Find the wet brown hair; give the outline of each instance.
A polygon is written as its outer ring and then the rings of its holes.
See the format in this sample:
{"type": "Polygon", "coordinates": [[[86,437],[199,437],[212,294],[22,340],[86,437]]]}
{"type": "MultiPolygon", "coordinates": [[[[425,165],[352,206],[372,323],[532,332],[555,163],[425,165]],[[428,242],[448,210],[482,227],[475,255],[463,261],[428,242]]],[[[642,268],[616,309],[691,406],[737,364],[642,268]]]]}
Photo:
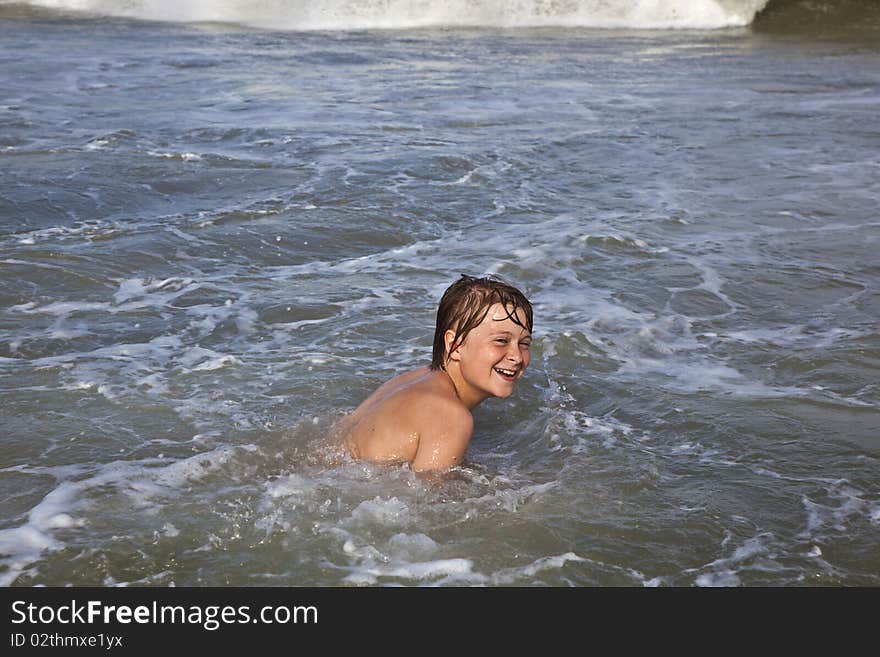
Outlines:
{"type": "Polygon", "coordinates": [[[444,370],[448,357],[445,342],[445,334],[448,329],[456,332],[448,353],[450,353],[463,343],[468,333],[484,320],[491,306],[496,303],[501,303],[506,309],[508,318],[531,333],[533,324],[533,310],[531,304],[522,292],[499,277],[492,275],[478,278],[462,274],[461,278],[448,287],[441,299],[438,307],[432,357],[431,370],[444,370]],[[525,324],[521,323],[517,315],[518,309],[522,309],[525,316],[525,324]]]}

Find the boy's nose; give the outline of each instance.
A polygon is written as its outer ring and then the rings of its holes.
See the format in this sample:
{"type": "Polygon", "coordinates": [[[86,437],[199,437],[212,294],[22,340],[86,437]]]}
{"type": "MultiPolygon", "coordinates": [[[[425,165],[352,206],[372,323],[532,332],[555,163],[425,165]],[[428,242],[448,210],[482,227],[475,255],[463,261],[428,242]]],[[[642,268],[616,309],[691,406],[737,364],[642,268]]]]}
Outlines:
{"type": "Polygon", "coordinates": [[[517,364],[519,364],[523,360],[521,350],[518,345],[514,345],[508,351],[507,358],[517,364]]]}

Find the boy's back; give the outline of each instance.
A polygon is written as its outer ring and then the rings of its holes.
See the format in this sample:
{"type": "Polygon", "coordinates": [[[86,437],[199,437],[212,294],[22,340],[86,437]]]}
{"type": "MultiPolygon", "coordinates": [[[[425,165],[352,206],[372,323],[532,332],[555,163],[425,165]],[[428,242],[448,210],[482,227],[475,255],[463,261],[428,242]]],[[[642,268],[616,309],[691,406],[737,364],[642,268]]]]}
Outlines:
{"type": "Polygon", "coordinates": [[[473,430],[473,421],[470,411],[458,398],[454,387],[448,377],[441,373],[425,367],[395,377],[378,388],[350,415],[344,419],[339,429],[345,445],[354,458],[380,462],[410,462],[414,471],[430,470],[458,464],[464,455],[473,430]]]}

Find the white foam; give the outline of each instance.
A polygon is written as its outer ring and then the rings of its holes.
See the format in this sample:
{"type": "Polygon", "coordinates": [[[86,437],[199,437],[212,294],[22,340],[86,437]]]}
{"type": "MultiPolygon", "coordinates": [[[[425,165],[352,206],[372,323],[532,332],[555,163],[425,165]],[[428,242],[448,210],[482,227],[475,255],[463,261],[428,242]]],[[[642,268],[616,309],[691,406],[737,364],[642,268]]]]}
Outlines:
{"type": "Polygon", "coordinates": [[[533,577],[540,572],[545,570],[562,568],[567,562],[583,562],[587,560],[572,552],[568,552],[560,555],[545,557],[541,558],[526,566],[519,569],[521,575],[528,577],[533,577]]]}
{"type": "Polygon", "coordinates": [[[221,447],[209,452],[195,455],[186,459],[180,460],[160,469],[154,481],[163,487],[178,488],[185,483],[196,481],[219,469],[235,457],[239,450],[250,452],[256,451],[258,447],[251,445],[244,445],[235,447],[221,447]]]}
{"type": "Polygon", "coordinates": [[[197,153],[181,152],[183,153],[173,152],[147,151],[147,154],[156,157],[171,159],[175,159],[188,162],[195,161],[200,161],[203,157],[197,153]]]}
{"type": "Polygon", "coordinates": [[[33,301],[28,303],[12,306],[8,309],[13,312],[18,312],[32,314],[68,315],[75,312],[84,312],[107,311],[111,310],[110,304],[103,302],[55,302],[38,307],[33,301]]]}
{"type": "Polygon", "coordinates": [[[716,269],[707,264],[703,259],[692,256],[684,256],[684,260],[697,270],[701,274],[702,280],[701,284],[696,287],[696,289],[703,289],[711,293],[721,299],[730,308],[738,308],[742,306],[735,302],[726,295],[723,291],[723,287],[724,281],[716,269]]]}
{"type": "MultiPolygon", "coordinates": [[[[768,553],[769,547],[765,544],[770,535],[759,535],[746,540],[739,546],[735,548],[731,556],[717,559],[698,569],[686,569],[685,574],[700,570],[704,571],[695,578],[695,585],[700,586],[711,586],[720,587],[739,586],[741,582],[739,572],[744,562],[757,558],[768,553]]],[[[723,547],[730,542],[732,536],[728,535],[722,543],[723,547]]]]}
{"type": "Polygon", "coordinates": [[[587,562],[588,560],[571,551],[563,554],[540,557],[525,566],[504,569],[487,575],[473,570],[475,564],[469,559],[451,559],[393,566],[389,568],[371,567],[356,570],[349,581],[356,579],[369,584],[375,584],[377,576],[394,576],[415,579],[428,579],[440,576],[446,577],[435,584],[458,584],[502,586],[520,583],[534,579],[541,572],[560,569],[570,562],[587,562]]]}
{"type": "Polygon", "coordinates": [[[548,2],[544,0],[524,0],[514,4],[504,0],[325,0],[318,2],[291,2],[287,0],[266,0],[256,3],[239,0],[219,0],[208,3],[197,0],[31,0],[31,4],[155,20],[233,22],[275,29],[333,29],[402,28],[440,25],[517,27],[534,26],[581,26],[607,28],[714,28],[747,25],[767,0],[636,0],[629,2],[609,2],[601,0],[571,0],[563,2],[548,2]]]}
{"type": "Polygon", "coordinates": [[[194,288],[192,279],[171,277],[166,279],[159,280],[138,278],[127,279],[120,281],[118,290],[114,295],[114,301],[118,304],[133,298],[139,298],[160,290],[182,293],[194,288]]]}
{"type": "Polygon", "coordinates": [[[36,561],[45,550],[54,548],[59,544],[48,534],[39,528],[29,524],[22,526],[8,529],[0,530],[0,554],[5,555],[4,563],[8,569],[4,572],[0,572],[0,586],[11,586],[30,564],[36,561]]]}
{"type": "Polygon", "coordinates": [[[85,524],[85,520],[81,518],[76,519],[66,513],[58,513],[48,518],[44,526],[50,529],[66,528],[83,526],[85,524]]]}
{"type": "MultiPolygon", "coordinates": [[[[45,472],[64,479],[31,510],[24,525],[0,530],[0,553],[8,570],[0,573],[0,586],[9,586],[47,551],[62,549],[65,544],[54,535],[56,531],[88,526],[88,510],[92,503],[88,496],[89,491],[113,489],[129,497],[131,507],[142,512],[154,513],[158,510],[153,501],[154,497],[171,495],[183,486],[191,484],[220,469],[241,451],[251,452],[257,449],[253,444],[234,447],[222,447],[175,462],[163,467],[148,467],[142,462],[115,461],[103,465],[88,476],[83,477],[82,467],[49,468],[45,472]],[[65,479],[76,476],[76,480],[65,479]]],[[[180,532],[173,525],[167,524],[162,528],[166,536],[175,536],[180,532]]]]}
{"type": "Polygon", "coordinates": [[[659,375],[654,381],[664,387],[683,392],[719,391],[741,397],[762,399],[795,396],[799,397],[809,395],[807,391],[799,388],[787,386],[771,386],[748,377],[730,365],[709,358],[693,355],[686,360],[682,360],[635,357],[627,360],[619,369],[618,373],[641,377],[648,373],[659,375]]]}
{"type": "Polygon", "coordinates": [[[439,544],[428,536],[422,533],[409,534],[403,533],[399,533],[392,536],[388,542],[386,548],[390,556],[396,560],[417,561],[422,560],[426,560],[433,556],[440,548],[439,544]]]}
{"type": "Polygon", "coordinates": [[[380,525],[385,526],[398,526],[405,523],[409,520],[409,509],[407,504],[396,497],[386,499],[376,496],[375,498],[360,503],[353,511],[351,515],[351,520],[355,525],[366,526],[380,525]]]}
{"type": "Polygon", "coordinates": [[[816,330],[805,325],[795,325],[779,328],[752,329],[727,332],[720,337],[730,339],[749,344],[762,343],[778,347],[797,347],[815,349],[824,349],[838,345],[843,340],[850,340],[868,336],[870,332],[844,327],[828,327],[821,330],[816,330]]]}
{"type": "Polygon", "coordinates": [[[294,474],[290,474],[279,478],[271,482],[267,486],[267,491],[272,498],[281,498],[293,496],[300,497],[310,495],[317,489],[317,482],[300,475],[294,474]]]}
{"type": "Polygon", "coordinates": [[[81,525],[83,521],[74,519],[69,513],[76,505],[77,495],[81,488],[79,483],[63,482],[45,496],[42,501],[30,510],[26,523],[21,526],[0,530],[0,554],[4,555],[4,562],[7,567],[6,572],[0,572],[0,586],[9,586],[24,572],[28,565],[36,561],[44,551],[61,548],[61,544],[52,536],[52,530],[56,529],[81,525]]]}
{"type": "Polygon", "coordinates": [[[596,242],[600,244],[612,247],[622,247],[650,254],[661,254],[669,252],[669,248],[664,246],[658,247],[651,246],[647,241],[634,235],[618,231],[605,234],[584,234],[576,238],[578,242],[584,245],[596,242]]]}
{"type": "Polygon", "coordinates": [[[237,357],[229,355],[225,355],[209,359],[192,368],[190,371],[207,371],[216,370],[231,365],[241,364],[241,361],[237,357]]]}
{"type": "Polygon", "coordinates": [[[840,533],[846,531],[848,523],[860,516],[864,515],[874,522],[880,519],[880,511],[877,506],[872,506],[863,498],[864,492],[853,487],[845,480],[835,480],[826,485],[825,492],[830,500],[826,503],[815,502],[805,495],[801,499],[806,512],[806,527],[797,537],[802,538],[819,538],[829,533],[840,533]]]}
{"type": "Polygon", "coordinates": [[[81,329],[74,329],[54,327],[46,330],[46,336],[51,339],[66,340],[71,340],[79,337],[83,337],[89,335],[89,332],[81,329]]]}
{"type": "Polygon", "coordinates": [[[695,580],[696,585],[702,587],[733,587],[741,585],[741,580],[735,571],[728,570],[721,571],[703,574],[698,576],[695,580]]]}
{"type": "Polygon", "coordinates": [[[561,432],[556,421],[548,426],[548,431],[560,431],[563,435],[556,433],[551,433],[551,440],[559,445],[561,449],[570,449],[572,453],[577,454],[590,451],[595,440],[600,440],[604,448],[610,448],[615,445],[618,439],[632,437],[641,440],[647,440],[651,437],[637,434],[632,426],[613,417],[593,417],[581,411],[571,410],[564,413],[561,418],[562,423],[561,432]],[[562,436],[566,436],[570,439],[562,442],[562,436]]]}
{"type": "Polygon", "coordinates": [[[398,508],[399,499],[393,498],[389,500],[369,500],[357,507],[356,514],[360,517],[353,535],[335,524],[325,526],[326,531],[343,539],[342,550],[352,561],[352,565],[341,567],[348,572],[343,581],[353,584],[362,585],[373,585],[379,583],[380,578],[404,579],[422,583],[443,583],[443,578],[447,579],[483,582],[485,577],[473,572],[473,560],[466,558],[434,558],[441,546],[428,536],[421,533],[396,533],[384,542],[374,544],[365,542],[364,537],[373,534],[377,528],[387,526],[386,507],[398,508]],[[376,509],[380,508],[378,523],[360,524],[368,518],[362,514],[364,508],[369,509],[366,514],[372,522],[377,518],[376,509]]]}
{"type": "MultiPolygon", "coordinates": [[[[34,245],[43,240],[52,240],[65,241],[73,239],[78,240],[84,239],[90,241],[97,237],[105,237],[114,233],[118,230],[117,226],[102,220],[87,220],[77,222],[70,226],[54,226],[18,234],[16,240],[18,244],[27,245],[34,245]]],[[[63,270],[65,266],[48,263],[30,262],[13,259],[3,261],[12,264],[26,264],[33,267],[37,267],[63,270]]]]}
{"type": "Polygon", "coordinates": [[[423,581],[445,576],[467,576],[473,573],[473,562],[468,559],[454,558],[433,561],[401,564],[362,566],[344,578],[346,582],[364,585],[376,584],[380,577],[398,578],[412,580],[423,581]]]}

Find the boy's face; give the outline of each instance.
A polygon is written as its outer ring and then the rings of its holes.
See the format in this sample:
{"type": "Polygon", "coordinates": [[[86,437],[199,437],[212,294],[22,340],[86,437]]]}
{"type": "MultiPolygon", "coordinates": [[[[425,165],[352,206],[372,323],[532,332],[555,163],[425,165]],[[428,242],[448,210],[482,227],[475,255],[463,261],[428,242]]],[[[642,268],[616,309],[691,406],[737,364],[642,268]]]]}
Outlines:
{"type": "MultiPolygon", "coordinates": [[[[466,335],[464,342],[451,354],[452,359],[458,360],[462,375],[466,383],[480,393],[490,396],[505,398],[512,394],[515,382],[520,378],[530,362],[529,348],[531,343],[531,334],[527,329],[514,322],[509,316],[508,310],[499,302],[491,306],[483,322],[466,335]]],[[[524,312],[518,309],[516,317],[522,324],[526,324],[524,312]]]]}

